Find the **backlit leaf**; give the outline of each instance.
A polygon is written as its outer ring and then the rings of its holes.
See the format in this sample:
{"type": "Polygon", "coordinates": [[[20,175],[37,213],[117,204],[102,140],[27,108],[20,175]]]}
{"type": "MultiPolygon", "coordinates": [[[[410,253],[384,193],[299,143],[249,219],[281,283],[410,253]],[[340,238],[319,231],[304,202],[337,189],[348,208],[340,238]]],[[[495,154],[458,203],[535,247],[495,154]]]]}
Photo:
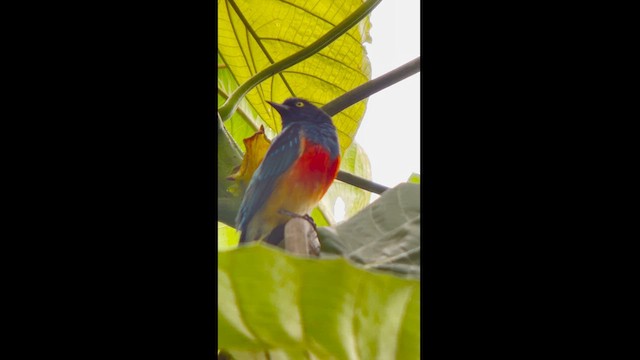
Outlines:
{"type": "Polygon", "coordinates": [[[218,221],[218,250],[225,250],[237,247],[239,240],[239,234],[236,229],[218,221]]]}
{"type": "Polygon", "coordinates": [[[418,184],[420,184],[420,174],[414,173],[412,173],[408,180],[408,182],[418,184]]]}
{"type": "Polygon", "coordinates": [[[362,265],[366,268],[372,268],[388,271],[405,276],[419,278],[420,274],[420,184],[404,183],[386,191],[367,207],[346,221],[338,225],[330,227],[318,227],[318,234],[323,253],[338,254],[362,265]]]}
{"type": "MultiPolygon", "coordinates": [[[[333,28],[362,4],[362,0],[327,1],[319,0],[300,0],[286,1],[264,0],[260,1],[242,0],[218,0],[218,51],[224,63],[237,83],[242,84],[259,71],[280,60],[296,53],[313,42],[333,28]]],[[[263,82],[246,94],[246,99],[268,126],[278,132],[282,129],[276,111],[267,104],[267,100],[281,103],[287,98],[294,96],[305,98],[319,107],[369,80],[371,73],[370,64],[363,43],[370,40],[369,30],[370,26],[368,17],[318,53],[263,82]]],[[[342,152],[350,145],[364,114],[366,99],[333,116],[337,129],[342,152]]]]}
{"type": "Polygon", "coordinates": [[[416,359],[420,358],[420,281],[367,271],[355,267],[343,259],[313,259],[293,256],[278,249],[260,244],[255,244],[218,253],[218,347],[230,352],[236,359],[416,359]]]}

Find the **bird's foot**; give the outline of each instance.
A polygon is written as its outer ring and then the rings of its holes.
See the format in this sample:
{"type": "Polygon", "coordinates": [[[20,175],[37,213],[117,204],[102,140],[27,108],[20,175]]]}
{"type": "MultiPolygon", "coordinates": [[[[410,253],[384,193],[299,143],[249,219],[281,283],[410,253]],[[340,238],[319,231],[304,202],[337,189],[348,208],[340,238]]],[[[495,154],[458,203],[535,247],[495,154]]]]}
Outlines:
{"type": "Polygon", "coordinates": [[[312,225],[313,229],[317,232],[317,227],[315,223],[315,222],[311,216],[307,214],[301,215],[291,212],[287,210],[281,209],[279,212],[284,215],[291,217],[301,218],[306,220],[312,225]]]}
{"type": "Polygon", "coordinates": [[[302,218],[306,220],[312,225],[313,229],[317,232],[317,227],[315,222],[311,216],[307,214],[303,215],[302,218]]]}

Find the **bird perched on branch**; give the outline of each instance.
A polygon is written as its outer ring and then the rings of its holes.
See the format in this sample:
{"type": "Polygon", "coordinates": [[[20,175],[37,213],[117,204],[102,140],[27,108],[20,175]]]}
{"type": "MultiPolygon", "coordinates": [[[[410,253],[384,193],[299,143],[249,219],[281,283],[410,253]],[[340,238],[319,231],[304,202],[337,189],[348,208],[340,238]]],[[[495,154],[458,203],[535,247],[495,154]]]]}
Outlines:
{"type": "Polygon", "coordinates": [[[295,98],[289,98],[281,104],[267,102],[281,114],[283,128],[282,132],[274,138],[262,162],[253,174],[243,198],[236,220],[237,228],[242,232],[240,238],[241,243],[267,238],[272,231],[295,216],[309,217],[308,213],[317,205],[336,177],[340,163],[339,145],[336,130],[329,115],[306,100],[295,98]]]}

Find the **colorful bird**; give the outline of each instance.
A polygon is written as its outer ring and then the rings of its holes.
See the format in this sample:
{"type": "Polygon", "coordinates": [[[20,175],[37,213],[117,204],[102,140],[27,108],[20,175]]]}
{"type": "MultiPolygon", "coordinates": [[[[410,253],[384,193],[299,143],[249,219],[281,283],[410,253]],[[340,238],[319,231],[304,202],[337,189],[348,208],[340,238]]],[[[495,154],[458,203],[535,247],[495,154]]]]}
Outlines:
{"type": "Polygon", "coordinates": [[[290,220],[292,213],[301,216],[306,215],[317,205],[336,177],[340,163],[339,145],[336,130],[329,115],[307,101],[299,98],[289,98],[282,104],[267,102],[281,114],[283,128],[282,132],[274,138],[262,162],[253,174],[243,198],[236,220],[237,227],[241,232],[240,243],[264,239],[276,228],[290,220]]]}

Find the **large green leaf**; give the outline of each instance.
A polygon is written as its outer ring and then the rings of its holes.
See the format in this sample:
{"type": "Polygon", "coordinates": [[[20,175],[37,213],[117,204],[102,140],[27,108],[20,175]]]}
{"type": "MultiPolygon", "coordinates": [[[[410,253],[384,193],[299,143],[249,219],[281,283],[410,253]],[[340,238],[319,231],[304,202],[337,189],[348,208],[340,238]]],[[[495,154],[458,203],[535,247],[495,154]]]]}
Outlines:
{"type": "Polygon", "coordinates": [[[228,351],[237,359],[418,359],[420,355],[419,329],[420,309],[420,281],[357,269],[343,259],[324,260],[296,257],[272,247],[256,244],[218,253],[218,347],[228,351]]]}
{"type": "Polygon", "coordinates": [[[318,232],[322,253],[337,254],[363,265],[367,268],[389,271],[407,276],[419,278],[420,274],[420,185],[411,183],[403,183],[384,192],[376,201],[345,222],[333,227],[318,227],[318,232]]]}
{"type": "MultiPolygon", "coordinates": [[[[242,84],[262,69],[301,50],[325,34],[358,8],[363,0],[328,1],[324,0],[297,0],[284,2],[272,0],[255,1],[245,0],[218,0],[218,52],[237,83],[242,84]]],[[[305,98],[319,106],[323,105],[370,79],[371,69],[363,43],[370,40],[369,31],[370,25],[368,17],[318,53],[263,82],[246,94],[246,98],[260,117],[273,129],[279,133],[281,126],[275,111],[264,101],[281,102],[292,96],[305,98]]],[[[342,152],[350,145],[364,114],[366,99],[336,114],[333,119],[337,128],[342,152]]]]}

